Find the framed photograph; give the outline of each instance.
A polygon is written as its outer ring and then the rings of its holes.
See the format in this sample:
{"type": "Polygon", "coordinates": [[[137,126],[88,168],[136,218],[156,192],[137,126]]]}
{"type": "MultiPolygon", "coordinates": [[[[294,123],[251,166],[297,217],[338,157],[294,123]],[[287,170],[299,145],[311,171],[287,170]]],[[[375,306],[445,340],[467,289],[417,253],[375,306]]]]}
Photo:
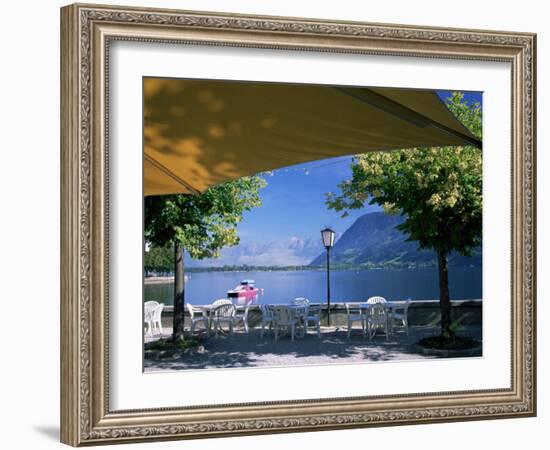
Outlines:
{"type": "Polygon", "coordinates": [[[75,4],[61,9],[62,108],[61,133],[61,313],[61,441],[72,446],[533,416],[536,412],[536,295],[535,130],[536,35],[528,33],[456,29],[75,4]]]}

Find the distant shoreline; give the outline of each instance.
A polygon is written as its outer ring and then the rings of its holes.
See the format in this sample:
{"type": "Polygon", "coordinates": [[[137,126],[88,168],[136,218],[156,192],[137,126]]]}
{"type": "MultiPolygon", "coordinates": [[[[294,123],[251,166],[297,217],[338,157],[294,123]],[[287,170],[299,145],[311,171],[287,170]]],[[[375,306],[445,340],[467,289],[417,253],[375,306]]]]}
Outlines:
{"type": "MultiPolygon", "coordinates": [[[[229,272],[233,273],[262,272],[294,272],[317,271],[326,271],[326,265],[313,265],[270,266],[226,266],[194,267],[188,267],[184,270],[187,275],[195,273],[229,272]]],[[[347,271],[370,270],[406,270],[429,269],[437,269],[437,264],[431,261],[426,262],[414,263],[407,264],[394,262],[376,263],[365,263],[357,265],[353,264],[331,263],[331,271],[347,271]]],[[[454,264],[449,261],[448,268],[456,268],[473,269],[480,268],[483,266],[476,264],[454,264]]],[[[169,279],[173,280],[173,276],[154,276],[144,278],[151,280],[151,283],[165,281],[169,279]]],[[[145,271],[155,273],[155,268],[149,268],[145,271]]],[[[158,270],[165,273],[168,271],[158,270]]]]}
{"type": "MultiPolygon", "coordinates": [[[[326,270],[326,267],[315,267],[309,266],[305,267],[295,266],[290,267],[266,268],[257,267],[239,268],[230,269],[228,268],[194,268],[186,270],[186,279],[193,274],[202,273],[217,273],[221,272],[226,273],[270,272],[289,271],[295,272],[304,271],[313,271],[326,270]]],[[[429,265],[425,266],[418,265],[406,267],[401,266],[379,267],[331,267],[331,271],[349,271],[372,270],[408,270],[431,269],[437,269],[437,267],[429,265]]],[[[174,276],[154,276],[144,278],[144,284],[165,284],[174,282],[174,276]]],[[[451,268],[476,269],[482,269],[478,266],[451,266],[451,268]]]]}
{"type": "Polygon", "coordinates": [[[145,277],[144,279],[144,283],[147,284],[162,284],[173,283],[174,281],[174,276],[167,276],[165,277],[145,277]]]}

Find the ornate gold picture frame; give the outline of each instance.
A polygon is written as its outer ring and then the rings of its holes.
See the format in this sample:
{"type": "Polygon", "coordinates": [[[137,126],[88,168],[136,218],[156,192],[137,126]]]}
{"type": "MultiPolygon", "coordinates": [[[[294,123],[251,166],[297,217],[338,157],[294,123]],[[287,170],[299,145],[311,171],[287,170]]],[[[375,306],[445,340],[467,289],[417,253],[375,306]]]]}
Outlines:
{"type": "Polygon", "coordinates": [[[61,417],[61,441],[74,446],[172,439],[185,439],[252,434],[309,431],[361,427],[534,416],[536,412],[536,292],[535,130],[536,36],[530,33],[453,29],[271,17],[74,4],[61,9],[61,417]],[[109,50],[114,41],[129,41],[282,50],[343,53],[457,60],[506,62],[511,65],[511,222],[511,326],[510,387],[470,391],[428,392],[390,395],[275,401],[259,400],[255,403],[231,403],[204,406],[192,405],[133,410],[113,410],[110,406],[109,365],[109,227],[109,50]]]}

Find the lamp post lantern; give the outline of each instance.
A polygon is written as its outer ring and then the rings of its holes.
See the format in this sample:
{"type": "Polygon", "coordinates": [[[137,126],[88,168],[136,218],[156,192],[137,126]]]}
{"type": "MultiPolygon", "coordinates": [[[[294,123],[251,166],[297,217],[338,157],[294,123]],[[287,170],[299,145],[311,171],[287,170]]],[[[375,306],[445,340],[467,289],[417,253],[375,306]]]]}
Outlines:
{"type": "Polygon", "coordinates": [[[323,244],[326,249],[327,259],[327,312],[328,326],[330,326],[330,250],[334,244],[335,232],[331,228],[327,227],[321,231],[321,235],[323,244]]]}

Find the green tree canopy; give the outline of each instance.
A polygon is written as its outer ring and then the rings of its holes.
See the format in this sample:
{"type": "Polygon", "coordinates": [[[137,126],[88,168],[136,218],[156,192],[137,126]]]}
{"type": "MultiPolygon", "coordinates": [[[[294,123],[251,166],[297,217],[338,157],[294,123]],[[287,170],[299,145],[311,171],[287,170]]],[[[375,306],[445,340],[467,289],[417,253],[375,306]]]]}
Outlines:
{"type": "Polygon", "coordinates": [[[236,227],[241,220],[243,213],[261,204],[259,189],[265,186],[265,180],[258,176],[249,176],[211,187],[203,193],[195,195],[179,194],[159,196],[150,196],[145,198],[145,236],[146,240],[158,246],[164,246],[170,243],[177,243],[183,246],[193,258],[201,259],[219,256],[220,249],[226,246],[238,245],[239,240],[236,227]]]}
{"type": "MultiPolygon", "coordinates": [[[[450,309],[447,272],[447,255],[454,250],[469,257],[472,249],[481,243],[482,227],[482,153],[480,149],[469,146],[455,146],[457,147],[415,148],[385,152],[374,152],[357,155],[352,166],[352,178],[340,184],[341,195],[328,194],[327,203],[329,207],[346,214],[349,209],[361,208],[365,203],[381,205],[388,212],[403,214],[407,219],[397,227],[409,235],[410,240],[418,241],[420,247],[435,250],[438,255],[440,280],[440,298],[442,306],[442,333],[450,333],[450,309]]],[[[462,93],[454,92],[448,100],[447,105],[451,112],[478,138],[482,138],[482,119],[480,103],[466,104],[462,93]]]]}
{"type": "Polygon", "coordinates": [[[145,220],[144,229],[146,240],[155,246],[163,247],[172,244],[175,250],[174,335],[174,339],[183,339],[184,297],[184,264],[183,252],[187,251],[191,257],[198,259],[216,257],[223,247],[237,245],[239,241],[237,226],[245,212],[261,205],[259,190],[267,184],[261,176],[249,176],[211,187],[203,193],[195,195],[180,194],[145,197],[145,220]]]}
{"type": "Polygon", "coordinates": [[[144,270],[147,272],[170,272],[174,270],[174,266],[173,253],[174,255],[173,245],[168,245],[162,246],[152,245],[144,255],[144,270]]]}

